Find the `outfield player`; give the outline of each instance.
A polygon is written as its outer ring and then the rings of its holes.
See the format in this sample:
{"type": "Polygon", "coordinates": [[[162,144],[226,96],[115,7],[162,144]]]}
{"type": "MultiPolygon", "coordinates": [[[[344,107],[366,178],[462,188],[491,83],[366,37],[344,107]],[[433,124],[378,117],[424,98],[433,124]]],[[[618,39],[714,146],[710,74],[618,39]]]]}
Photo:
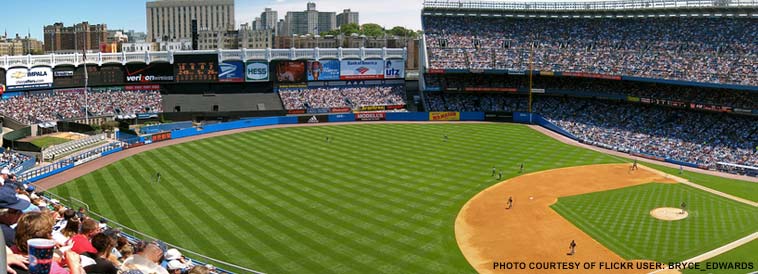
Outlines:
{"type": "Polygon", "coordinates": [[[635,159],[632,166],[632,170],[637,170],[638,168],[637,160],[635,159]]]}
{"type": "Polygon", "coordinates": [[[679,214],[685,214],[686,204],[687,203],[683,202],[680,205],[681,209],[681,213],[679,214]]]}
{"type": "Polygon", "coordinates": [[[503,174],[501,169],[498,173],[498,180],[502,180],[502,174],[503,174]]]}
{"type": "Polygon", "coordinates": [[[523,173],[524,165],[523,161],[520,165],[520,169],[519,173],[523,173]]]}
{"type": "Polygon", "coordinates": [[[446,142],[448,139],[448,135],[446,134],[444,134],[443,138],[443,142],[444,140],[446,142]]]}
{"type": "Polygon", "coordinates": [[[496,167],[493,166],[492,168],[492,172],[491,177],[494,177],[496,173],[496,167]]]}
{"type": "Polygon", "coordinates": [[[679,173],[680,175],[683,174],[683,167],[681,164],[679,168],[679,173]]]}
{"type": "Polygon", "coordinates": [[[156,183],[160,183],[159,182],[161,178],[161,176],[160,172],[157,172],[156,175],[156,183]]]}

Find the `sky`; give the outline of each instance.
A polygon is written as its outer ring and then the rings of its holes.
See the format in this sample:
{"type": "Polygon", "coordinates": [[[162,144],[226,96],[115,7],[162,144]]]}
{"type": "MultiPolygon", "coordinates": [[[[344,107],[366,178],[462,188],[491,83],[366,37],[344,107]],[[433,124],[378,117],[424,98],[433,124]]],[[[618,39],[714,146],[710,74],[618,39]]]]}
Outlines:
{"type": "MultiPolygon", "coordinates": [[[[17,33],[23,37],[30,31],[32,37],[42,40],[43,36],[43,26],[52,24],[56,22],[62,22],[67,26],[84,21],[94,24],[102,23],[107,24],[108,29],[120,29],[142,31],[146,31],[145,6],[146,0],[35,0],[31,1],[1,1],[0,6],[0,31],[7,32],[9,36],[13,36],[17,33]]],[[[417,30],[420,29],[420,12],[423,0],[310,0],[316,3],[317,10],[341,13],[344,8],[359,12],[360,23],[375,23],[390,28],[396,26],[401,26],[417,30]]],[[[256,17],[267,7],[278,11],[279,19],[283,19],[287,11],[304,11],[308,0],[235,0],[235,18],[236,25],[251,21],[256,17]]]]}

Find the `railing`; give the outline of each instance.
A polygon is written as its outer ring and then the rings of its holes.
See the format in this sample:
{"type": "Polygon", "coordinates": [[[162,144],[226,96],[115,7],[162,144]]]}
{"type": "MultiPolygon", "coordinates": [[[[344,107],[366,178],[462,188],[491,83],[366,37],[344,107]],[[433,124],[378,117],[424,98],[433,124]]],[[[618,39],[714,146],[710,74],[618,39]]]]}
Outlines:
{"type": "Polygon", "coordinates": [[[635,0],[613,1],[583,2],[534,2],[486,1],[448,0],[425,0],[423,4],[424,9],[448,9],[471,10],[510,10],[533,11],[594,11],[617,10],[652,9],[704,8],[745,7],[758,7],[758,0],[635,0]]]}
{"type": "Polygon", "coordinates": [[[100,65],[111,63],[117,63],[124,64],[134,62],[144,63],[159,62],[166,62],[173,63],[173,55],[178,54],[218,54],[219,61],[230,60],[265,60],[269,61],[277,59],[282,60],[311,59],[318,60],[323,58],[328,59],[406,59],[406,48],[337,48],[321,49],[317,48],[301,49],[291,49],[248,49],[224,50],[143,52],[115,53],[92,53],[86,55],[86,61],[82,53],[66,54],[61,54],[14,56],[0,56],[0,67],[7,69],[13,67],[26,67],[67,65],[79,66],[85,63],[100,65]]]}

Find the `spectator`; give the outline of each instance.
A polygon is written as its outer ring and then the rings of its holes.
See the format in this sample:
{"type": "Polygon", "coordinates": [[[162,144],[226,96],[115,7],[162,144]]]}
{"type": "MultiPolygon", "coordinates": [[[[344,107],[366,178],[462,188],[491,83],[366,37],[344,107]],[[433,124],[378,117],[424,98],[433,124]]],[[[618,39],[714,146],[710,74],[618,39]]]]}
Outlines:
{"type": "Polygon", "coordinates": [[[92,237],[92,244],[98,252],[94,253],[85,253],[84,256],[88,256],[95,261],[95,264],[89,265],[84,267],[84,270],[88,273],[116,274],[118,273],[118,269],[108,258],[111,253],[111,251],[116,245],[115,239],[103,233],[98,233],[92,237]]]}
{"type": "Polygon", "coordinates": [[[168,274],[168,271],[159,264],[164,253],[162,242],[157,241],[143,242],[138,243],[135,248],[135,254],[123,262],[122,267],[123,272],[133,269],[138,269],[145,273],[149,273],[168,274]]]}
{"type": "Polygon", "coordinates": [[[100,232],[100,228],[97,221],[91,218],[87,218],[82,221],[80,232],[79,234],[75,234],[69,241],[73,246],[71,250],[78,254],[82,254],[86,252],[93,253],[97,253],[97,251],[90,241],[92,237],[100,232]]]}
{"type": "Polygon", "coordinates": [[[320,87],[288,89],[280,89],[279,94],[286,110],[307,110],[322,109],[327,112],[332,108],[348,108],[354,110],[360,110],[360,107],[367,106],[400,106],[404,107],[406,105],[405,98],[405,90],[403,85],[389,85],[387,86],[355,86],[333,87],[320,87]]]}
{"type": "MultiPolygon", "coordinates": [[[[31,212],[25,214],[20,218],[16,229],[15,244],[12,248],[15,254],[28,255],[28,251],[27,240],[34,238],[52,239],[51,233],[54,221],[49,214],[38,212],[31,212]]],[[[55,255],[51,267],[50,274],[81,274],[85,273],[81,266],[81,261],[78,253],[69,250],[64,253],[62,258],[55,255]],[[62,267],[62,264],[68,266],[68,269],[62,267]]]]}
{"type": "Polygon", "coordinates": [[[61,246],[65,246],[74,235],[78,234],[81,224],[80,218],[74,216],[68,219],[64,228],[58,231],[53,230],[53,239],[57,245],[61,246]]]}
{"type": "Polygon", "coordinates": [[[9,186],[2,186],[0,189],[0,227],[3,233],[6,246],[13,246],[16,232],[11,226],[14,226],[22,215],[24,210],[28,209],[30,206],[29,202],[18,198],[15,194],[15,191],[9,186]]]}

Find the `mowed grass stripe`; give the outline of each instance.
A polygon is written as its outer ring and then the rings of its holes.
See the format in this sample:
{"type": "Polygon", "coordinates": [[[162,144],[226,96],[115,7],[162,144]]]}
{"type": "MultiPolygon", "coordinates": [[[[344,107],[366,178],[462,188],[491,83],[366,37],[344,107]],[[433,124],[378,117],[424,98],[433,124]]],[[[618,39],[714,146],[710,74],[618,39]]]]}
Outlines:
{"type": "MultiPolygon", "coordinates": [[[[97,177],[88,175],[53,190],[59,194],[69,193],[90,203],[113,203],[98,207],[104,215],[169,241],[174,237],[182,246],[197,247],[196,251],[269,273],[472,273],[472,269],[460,253],[455,240],[453,224],[460,207],[475,194],[498,181],[490,175],[492,165],[503,170],[504,179],[519,175],[518,164],[525,163],[525,172],[577,165],[618,162],[612,157],[562,144],[521,125],[495,124],[377,124],[273,129],[212,138],[154,150],[126,159],[134,170],[127,170],[121,162],[95,172],[104,174],[97,177]],[[187,222],[162,221],[163,226],[156,226],[152,222],[168,214],[180,214],[187,222]],[[141,187],[158,169],[163,175],[159,186],[141,187]],[[181,229],[176,226],[195,226],[195,231],[181,229]],[[248,249],[255,250],[246,254],[232,254],[248,249]],[[133,197],[143,197],[143,203],[132,201],[133,197]],[[325,142],[326,134],[334,139],[330,144],[325,142]],[[198,233],[209,241],[197,241],[198,233]],[[130,175],[141,172],[144,178],[130,175]],[[450,137],[446,143],[443,139],[444,133],[450,137]],[[91,196],[77,193],[91,191],[91,196]]],[[[629,229],[638,233],[659,228],[646,229],[634,224],[620,224],[615,230],[629,229]]]]}
{"type": "MultiPolygon", "coordinates": [[[[280,199],[276,202],[285,203],[287,204],[279,205],[277,204],[279,212],[282,213],[292,211],[292,214],[290,214],[289,219],[297,223],[301,226],[297,226],[301,229],[307,229],[307,225],[309,224],[309,220],[297,220],[303,217],[300,216],[309,216],[307,212],[303,211],[299,212],[292,210],[295,208],[294,205],[298,204],[296,200],[293,204],[292,201],[292,197],[298,195],[289,191],[288,193],[280,196],[291,198],[288,200],[284,200],[280,199]]],[[[325,245],[323,246],[319,246],[314,249],[312,254],[318,254],[319,249],[325,249],[329,247],[325,245]]],[[[345,225],[353,225],[349,221],[342,224],[345,225]]],[[[312,235],[315,233],[308,233],[311,235],[303,235],[301,236],[306,237],[312,235]]],[[[213,152],[213,149],[210,149],[209,152],[213,152]]],[[[230,171],[233,173],[236,171],[230,171]]],[[[203,153],[202,151],[198,153],[203,153]]],[[[223,176],[222,174],[218,176],[223,176]]],[[[355,266],[360,266],[359,264],[355,266]]],[[[284,183],[284,181],[281,182],[284,183]]]]}
{"type": "MultiPolygon", "coordinates": [[[[212,239],[211,243],[220,246],[233,246],[233,249],[219,250],[217,254],[221,255],[225,259],[236,259],[235,256],[254,256],[262,260],[266,260],[265,256],[258,252],[256,247],[250,244],[250,240],[240,236],[238,231],[253,232],[257,230],[256,224],[249,221],[249,217],[238,214],[242,201],[231,196],[232,192],[224,189],[235,189],[217,177],[207,176],[202,172],[210,169],[197,170],[199,165],[191,165],[179,160],[180,154],[176,148],[172,151],[168,150],[160,157],[155,157],[156,161],[163,162],[164,159],[178,165],[178,169],[184,172],[178,172],[172,169],[167,169],[170,175],[184,182],[200,181],[199,184],[186,183],[186,191],[196,193],[205,193],[195,200],[200,203],[193,203],[187,208],[189,213],[195,216],[188,216],[197,220],[213,221],[219,225],[213,226],[214,233],[208,233],[198,236],[212,239]],[[201,204],[227,214],[221,216],[212,216],[204,213],[201,204]],[[224,197],[229,199],[228,203],[221,202],[217,197],[224,197]],[[218,234],[225,235],[225,237],[217,237],[218,234]],[[199,188],[200,184],[206,188],[199,188]]],[[[194,158],[183,155],[182,159],[190,159],[194,158]]],[[[270,247],[276,243],[269,243],[266,247],[270,247]]]]}
{"type": "MultiPolygon", "coordinates": [[[[377,229],[375,228],[385,224],[376,223],[376,227],[370,225],[366,227],[357,227],[356,224],[368,224],[366,216],[354,216],[353,220],[345,221],[340,223],[342,228],[351,228],[355,235],[361,235],[374,233],[373,229],[377,229]],[[356,223],[350,222],[355,221],[356,223]]],[[[307,197],[311,199],[318,199],[317,197],[313,197],[309,192],[304,192],[299,194],[285,195],[283,196],[291,198],[287,205],[292,207],[288,210],[293,211],[296,207],[293,206],[301,203],[295,199],[299,196],[307,197]]],[[[322,200],[322,205],[335,209],[341,209],[339,204],[331,202],[329,198],[328,200],[322,200]]],[[[294,211],[295,216],[308,216],[306,212],[302,212],[294,211]]],[[[383,256],[392,256],[393,253],[389,252],[387,254],[383,254],[383,256]]],[[[289,188],[297,188],[297,186],[291,184],[289,188]]],[[[340,195],[339,191],[330,196],[334,198],[335,194],[340,195]]],[[[371,248],[371,245],[367,245],[361,248],[371,248]]],[[[329,189],[329,186],[325,185],[323,189],[329,189]]],[[[336,223],[338,222],[332,219],[331,223],[336,223]]],[[[391,241],[391,237],[384,240],[391,241]]],[[[292,180],[286,180],[282,183],[288,182],[292,180]]],[[[382,236],[378,234],[375,236],[382,236]]],[[[412,246],[408,246],[410,249],[412,246]]]]}

